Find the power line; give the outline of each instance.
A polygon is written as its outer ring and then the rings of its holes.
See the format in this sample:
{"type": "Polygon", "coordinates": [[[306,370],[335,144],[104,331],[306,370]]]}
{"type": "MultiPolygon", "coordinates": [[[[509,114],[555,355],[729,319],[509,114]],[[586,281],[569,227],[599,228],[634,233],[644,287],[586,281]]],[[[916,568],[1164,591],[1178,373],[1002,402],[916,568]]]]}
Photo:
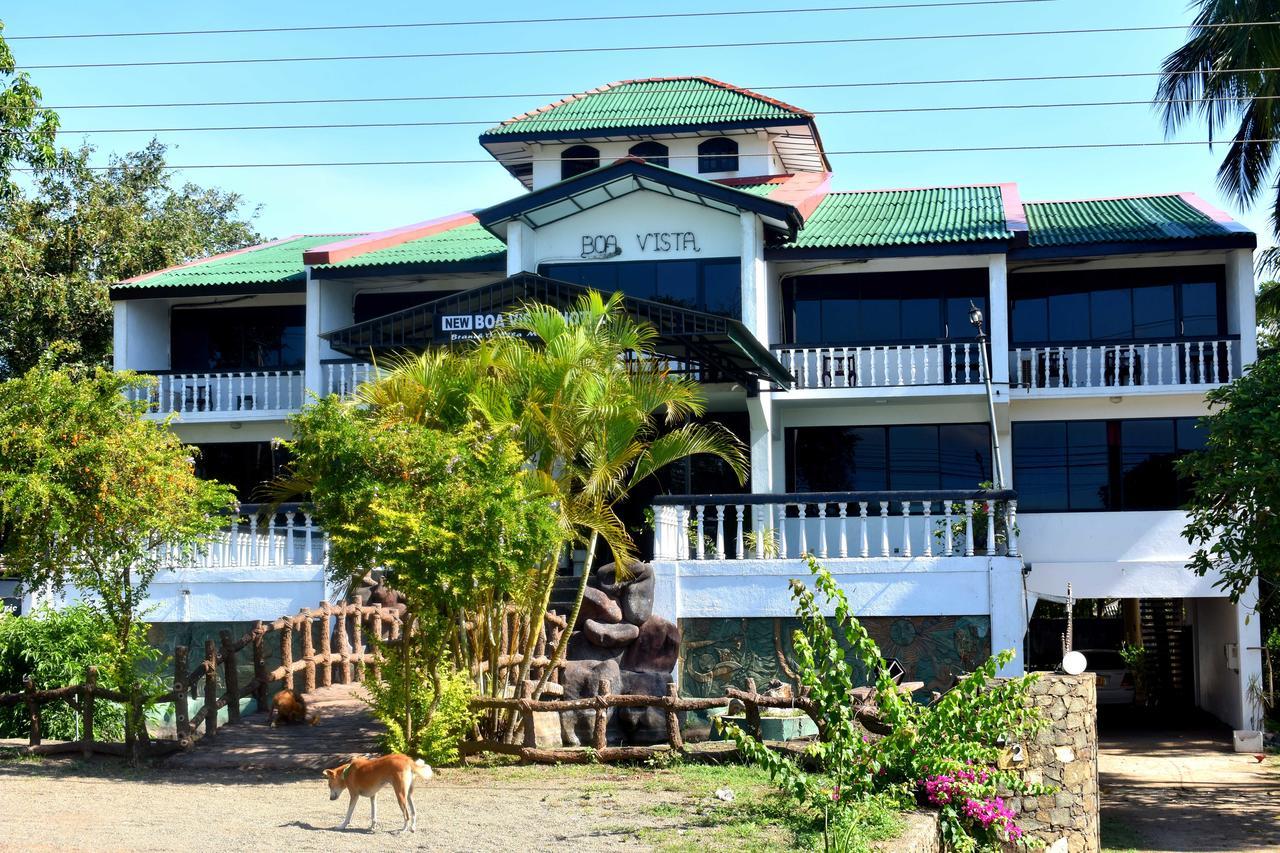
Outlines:
{"type": "MultiPolygon", "coordinates": [[[[96,63],[69,63],[20,66],[20,70],[59,70],[148,67],[202,66],[308,62],[365,61],[384,60],[554,55],[739,48],[861,44],[1097,34],[1152,32],[1188,29],[1184,24],[1173,25],[970,33],[857,37],[833,39],[784,40],[751,42],[725,42],[661,45],[571,47],[391,54],[163,60],[96,63]]],[[[1199,26],[1204,29],[1215,29],[1260,26],[1280,26],[1280,21],[1260,21],[1199,26]]]]}
{"type": "MultiPolygon", "coordinates": [[[[1117,143],[1060,143],[1040,145],[1026,145],[872,149],[825,151],[826,156],[861,156],[954,153],[1035,151],[1081,150],[1092,149],[1129,149],[1174,146],[1221,144],[1224,140],[1161,140],[1156,141],[1117,143]]],[[[348,161],[204,164],[166,165],[165,170],[292,168],[325,167],[404,166],[494,164],[491,158],[467,159],[383,160],[348,161]]],[[[1232,144],[1244,144],[1279,143],[1280,138],[1252,138],[1241,140],[1231,140],[1232,144]]],[[[595,160],[596,158],[537,158],[521,162],[562,162],[568,160],[595,160]]],[[[105,171],[118,167],[114,166],[89,166],[90,171],[105,171]]],[[[16,172],[32,172],[37,170],[29,166],[10,170],[16,172]]]]}
{"type": "MultiPolygon", "coordinates": [[[[473,100],[563,98],[571,93],[549,92],[334,98],[282,99],[101,104],[81,104],[49,106],[50,110],[164,108],[287,105],[302,105],[473,100]]],[[[733,88],[755,92],[821,89],[864,88],[909,86],[1003,83],[1161,77],[1167,74],[1199,74],[1199,71],[1149,72],[1150,71],[1081,74],[886,81],[771,85],[767,86],[737,86],[733,88]]],[[[705,91],[705,87],[649,88],[651,94],[673,94],[705,91]]],[[[1263,73],[1280,71],[1280,66],[1237,69],[1237,73],[1263,73]]],[[[625,90],[607,89],[592,93],[593,98],[630,93],[625,90]]]]}
{"type": "MultiPolygon", "coordinates": [[[[439,120],[433,121],[347,122],[269,125],[228,125],[136,128],[59,129],[59,133],[69,134],[157,133],[345,129],[378,129],[424,127],[496,126],[504,120],[439,120]]],[[[849,109],[810,112],[815,116],[858,115],[1048,109],[1198,103],[1201,99],[1151,99],[1081,102],[970,105],[849,109]]],[[[627,122],[663,122],[688,120],[689,116],[646,116],[610,117],[610,121],[627,122]]],[[[758,118],[754,115],[730,115],[705,116],[706,121],[731,121],[758,118]]],[[[539,117],[539,123],[557,122],[581,124],[585,118],[579,116],[570,118],[539,117]]],[[[1280,100],[1278,96],[1241,96],[1237,98],[1217,100],[1260,101],[1280,100]]],[[[626,129],[627,125],[616,125],[611,127],[599,127],[591,130],[606,135],[611,131],[626,129]]]]}
{"type": "Polygon", "coordinates": [[[760,16],[790,14],[833,13],[864,11],[930,9],[958,7],[996,6],[1052,2],[1056,0],[944,0],[940,2],[874,4],[843,6],[636,14],[579,16],[552,18],[497,19],[467,21],[438,21],[395,23],[299,26],[159,31],[23,35],[6,36],[7,41],[21,41],[178,36],[302,32],[469,27],[479,26],[549,24],[641,20],[760,16]]]}

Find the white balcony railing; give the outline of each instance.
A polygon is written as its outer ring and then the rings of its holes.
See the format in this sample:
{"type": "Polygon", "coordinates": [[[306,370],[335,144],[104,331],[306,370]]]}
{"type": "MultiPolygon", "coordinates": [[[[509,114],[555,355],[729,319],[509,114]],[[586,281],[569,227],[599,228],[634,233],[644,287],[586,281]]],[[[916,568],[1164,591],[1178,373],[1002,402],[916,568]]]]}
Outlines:
{"type": "Polygon", "coordinates": [[[128,392],[131,399],[148,401],[152,412],[162,415],[175,412],[185,415],[205,416],[238,415],[267,412],[276,413],[293,411],[302,407],[304,399],[303,371],[298,370],[186,373],[167,372],[156,375],[156,384],[150,388],[132,389],[128,392]]]}
{"type": "Polygon", "coordinates": [[[981,354],[976,341],[925,345],[837,346],[812,347],[784,346],[774,348],[779,360],[796,378],[796,389],[833,388],[875,388],[938,385],[967,385],[984,382],[981,354]]]}
{"type": "Polygon", "coordinates": [[[1230,339],[1023,347],[1010,352],[1010,383],[1031,393],[1062,389],[1112,389],[1142,387],[1175,387],[1216,385],[1232,381],[1240,376],[1239,339],[1230,339]]]}
{"type": "Polygon", "coordinates": [[[262,517],[250,507],[243,507],[244,515],[226,526],[202,547],[182,549],[163,546],[158,550],[161,563],[165,569],[198,568],[254,568],[321,565],[327,562],[327,537],[308,512],[291,509],[262,517]]]}
{"type": "Polygon", "coordinates": [[[351,397],[359,385],[381,377],[383,372],[370,363],[354,361],[327,361],[322,363],[326,392],[344,397],[351,397]]]}
{"type": "Polygon", "coordinates": [[[746,494],[738,495],[659,496],[654,502],[654,560],[795,559],[810,553],[820,558],[962,557],[976,554],[1018,556],[1016,492],[941,490],[925,492],[861,492],[773,495],[746,494]]]}

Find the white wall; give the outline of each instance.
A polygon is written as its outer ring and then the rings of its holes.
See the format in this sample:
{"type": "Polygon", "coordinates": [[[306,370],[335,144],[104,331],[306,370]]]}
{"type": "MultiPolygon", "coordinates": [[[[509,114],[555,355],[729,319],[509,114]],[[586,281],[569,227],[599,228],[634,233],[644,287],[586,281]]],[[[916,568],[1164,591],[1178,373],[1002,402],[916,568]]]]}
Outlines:
{"type": "Polygon", "coordinates": [[[584,238],[612,237],[621,254],[594,262],[601,263],[653,260],[741,258],[742,241],[738,216],[653,192],[641,190],[532,231],[531,261],[535,265],[559,262],[593,262],[591,258],[584,258],[584,238]],[[693,234],[693,240],[673,241],[661,243],[653,238],[653,232],[665,234],[693,234]]]}
{"type": "MultiPolygon", "coordinates": [[[[697,146],[710,137],[688,137],[657,140],[669,148],[669,168],[707,180],[735,177],[768,175],[782,173],[782,168],[765,132],[739,132],[724,133],[739,144],[739,170],[734,172],[698,173],[697,146]]],[[[533,158],[533,189],[537,190],[561,180],[561,154],[567,148],[577,144],[590,144],[600,152],[600,162],[602,166],[628,156],[629,149],[638,143],[636,139],[630,141],[567,143],[563,144],[535,143],[530,146],[533,158]]]]}
{"type": "MultiPolygon", "coordinates": [[[[910,559],[822,559],[850,601],[853,612],[859,616],[989,615],[993,650],[1013,648],[1016,655],[1005,673],[1020,673],[1023,668],[1022,646],[1026,623],[1019,559],[1003,557],[976,557],[918,558],[910,559]]],[[[731,618],[782,617],[795,615],[788,584],[794,578],[810,582],[811,574],[802,560],[726,560],[722,561],[662,561],[653,563],[656,579],[655,613],[674,622],[682,618],[731,618]]]]}
{"type": "Polygon", "coordinates": [[[166,299],[145,299],[141,300],[118,301],[113,304],[113,367],[117,370],[151,371],[168,369],[170,365],[170,339],[169,308],[173,301],[166,299]]]}
{"type": "Polygon", "coordinates": [[[147,619],[153,622],[195,622],[272,620],[283,615],[296,613],[299,609],[315,607],[323,600],[333,600],[327,591],[323,568],[319,566],[289,566],[272,568],[232,569],[194,569],[159,573],[152,584],[144,607],[148,608],[147,619]]]}

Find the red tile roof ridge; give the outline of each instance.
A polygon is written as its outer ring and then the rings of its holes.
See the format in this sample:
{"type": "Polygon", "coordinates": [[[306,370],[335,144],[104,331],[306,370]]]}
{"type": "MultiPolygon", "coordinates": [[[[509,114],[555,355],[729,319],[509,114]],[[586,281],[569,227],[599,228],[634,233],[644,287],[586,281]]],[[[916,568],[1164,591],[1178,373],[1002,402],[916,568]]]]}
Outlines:
{"type": "Polygon", "coordinates": [[[1028,232],[1029,228],[1025,210],[1018,186],[1013,182],[999,184],[1002,199],[1007,229],[1012,232],[1028,232]]]}
{"type": "Polygon", "coordinates": [[[713,182],[732,187],[739,186],[755,186],[765,184],[781,184],[793,177],[796,173],[782,173],[777,174],[758,176],[715,179],[713,182]]]}
{"type": "Polygon", "coordinates": [[[471,212],[458,212],[429,220],[382,231],[369,233],[348,239],[315,247],[303,253],[303,262],[308,265],[335,264],[374,251],[393,247],[407,242],[447,231],[477,221],[471,212]]]}
{"type": "Polygon", "coordinates": [[[791,205],[799,211],[803,219],[807,220],[829,191],[832,172],[803,172],[795,173],[779,184],[777,188],[768,193],[767,197],[771,200],[791,205]]]}
{"type": "Polygon", "coordinates": [[[298,239],[310,236],[324,236],[321,235],[293,234],[289,236],[196,259],[157,270],[151,271],[121,280],[115,284],[127,284],[140,282],[162,274],[185,268],[192,267],[269,247],[286,243],[298,239]]]}

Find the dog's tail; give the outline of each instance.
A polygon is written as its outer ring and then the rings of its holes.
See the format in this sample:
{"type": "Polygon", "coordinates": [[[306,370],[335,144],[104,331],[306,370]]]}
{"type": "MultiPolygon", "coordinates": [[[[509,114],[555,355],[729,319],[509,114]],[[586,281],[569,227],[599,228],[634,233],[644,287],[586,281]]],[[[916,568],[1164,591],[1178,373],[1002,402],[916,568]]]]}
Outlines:
{"type": "Polygon", "coordinates": [[[424,780],[428,780],[432,778],[433,774],[432,768],[420,759],[416,759],[413,770],[416,775],[424,780]]]}
{"type": "Polygon", "coordinates": [[[320,720],[320,716],[318,712],[312,712],[306,719],[308,725],[313,726],[318,725],[320,720]]]}

